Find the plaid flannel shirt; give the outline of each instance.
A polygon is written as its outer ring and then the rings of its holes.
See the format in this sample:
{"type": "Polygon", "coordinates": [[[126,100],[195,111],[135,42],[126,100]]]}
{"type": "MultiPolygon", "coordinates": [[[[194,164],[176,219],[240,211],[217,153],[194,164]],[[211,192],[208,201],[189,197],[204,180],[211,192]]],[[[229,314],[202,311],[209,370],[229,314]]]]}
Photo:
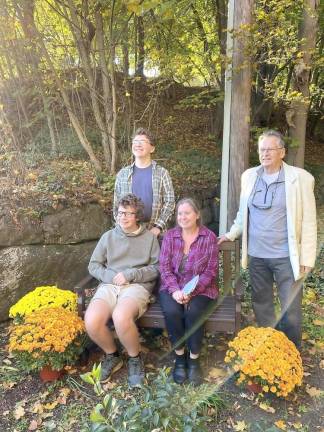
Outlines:
{"type": "MultiPolygon", "coordinates": [[[[175,197],[171,178],[167,170],[159,165],[154,161],[152,161],[152,180],[153,198],[151,219],[148,228],[155,226],[159,227],[163,232],[167,227],[167,223],[173,213],[175,205],[175,197]]],[[[122,168],[117,175],[115,184],[114,197],[114,215],[116,220],[115,208],[117,203],[121,197],[129,193],[132,193],[132,175],[135,162],[132,165],[122,168]]]]}

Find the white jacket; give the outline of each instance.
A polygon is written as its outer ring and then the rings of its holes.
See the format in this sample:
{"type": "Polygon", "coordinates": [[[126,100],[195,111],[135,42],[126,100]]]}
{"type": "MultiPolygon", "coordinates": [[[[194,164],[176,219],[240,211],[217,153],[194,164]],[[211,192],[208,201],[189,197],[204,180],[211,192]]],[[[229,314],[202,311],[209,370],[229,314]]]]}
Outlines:
{"type": "MultiPolygon", "coordinates": [[[[316,217],[316,209],[314,193],[314,179],[312,175],[303,169],[289,165],[283,162],[283,166],[285,178],[285,183],[286,205],[289,255],[295,279],[296,280],[303,276],[300,273],[300,265],[304,266],[313,267],[315,263],[316,255],[317,234],[316,217]]],[[[251,193],[257,177],[257,171],[260,166],[246,170],[242,175],[241,180],[241,185],[240,206],[235,220],[229,232],[225,234],[227,238],[233,241],[242,234],[242,267],[247,269],[248,257],[247,251],[248,241],[248,200],[251,193]]]]}

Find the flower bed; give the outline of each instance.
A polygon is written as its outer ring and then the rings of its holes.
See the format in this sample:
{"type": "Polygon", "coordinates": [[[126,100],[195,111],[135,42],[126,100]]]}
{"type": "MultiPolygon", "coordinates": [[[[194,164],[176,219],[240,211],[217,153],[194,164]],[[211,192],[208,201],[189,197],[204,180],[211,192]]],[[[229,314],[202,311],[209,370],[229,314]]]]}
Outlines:
{"type": "Polygon", "coordinates": [[[247,327],[238,333],[237,337],[233,341],[229,342],[229,348],[225,357],[225,362],[229,364],[234,371],[239,373],[237,384],[251,384],[256,383],[261,385],[263,392],[285,397],[297,386],[301,386],[303,375],[302,361],[299,353],[295,346],[282,332],[269,328],[263,328],[247,327]]]}

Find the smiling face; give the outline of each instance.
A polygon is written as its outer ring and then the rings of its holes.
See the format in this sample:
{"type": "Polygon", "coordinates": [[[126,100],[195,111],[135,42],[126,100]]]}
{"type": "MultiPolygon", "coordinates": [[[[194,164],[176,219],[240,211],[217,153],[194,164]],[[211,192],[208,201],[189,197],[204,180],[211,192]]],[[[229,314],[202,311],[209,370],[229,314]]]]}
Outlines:
{"type": "Polygon", "coordinates": [[[136,210],[134,207],[130,206],[126,206],[124,207],[120,205],[118,208],[117,215],[117,221],[120,226],[124,232],[128,232],[128,233],[136,231],[138,228],[138,226],[136,214],[136,210]]]}
{"type": "Polygon", "coordinates": [[[280,143],[277,137],[273,136],[269,136],[263,138],[260,142],[258,147],[259,159],[261,164],[265,169],[266,171],[275,172],[279,170],[282,163],[282,159],[284,158],[285,154],[285,148],[280,146],[280,143]]]}
{"type": "Polygon", "coordinates": [[[150,158],[152,153],[154,152],[155,148],[151,143],[149,139],[146,135],[136,135],[133,140],[132,143],[132,152],[136,159],[137,158],[143,159],[150,158]]]}
{"type": "Polygon", "coordinates": [[[198,226],[197,222],[200,218],[200,214],[195,212],[195,211],[189,203],[184,203],[180,205],[179,205],[177,213],[177,222],[179,226],[183,229],[193,229],[197,227],[198,226]]]}

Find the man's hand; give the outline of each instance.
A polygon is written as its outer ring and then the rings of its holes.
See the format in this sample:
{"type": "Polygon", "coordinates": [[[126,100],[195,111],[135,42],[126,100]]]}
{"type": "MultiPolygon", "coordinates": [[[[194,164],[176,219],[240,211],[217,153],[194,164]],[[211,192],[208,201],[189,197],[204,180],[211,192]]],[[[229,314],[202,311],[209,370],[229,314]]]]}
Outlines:
{"type": "Polygon", "coordinates": [[[119,286],[127,284],[128,282],[122,272],[118,272],[113,279],[113,282],[114,284],[119,286]]]}
{"type": "Polygon", "coordinates": [[[157,227],[152,227],[150,230],[150,232],[156,236],[157,237],[160,235],[161,231],[161,229],[157,227]]]}
{"type": "Polygon", "coordinates": [[[229,240],[225,235],[223,235],[219,237],[218,242],[217,244],[220,245],[224,242],[226,241],[230,241],[229,240]]]}
{"type": "Polygon", "coordinates": [[[303,274],[307,275],[312,269],[311,267],[300,265],[300,273],[303,274]]]}

